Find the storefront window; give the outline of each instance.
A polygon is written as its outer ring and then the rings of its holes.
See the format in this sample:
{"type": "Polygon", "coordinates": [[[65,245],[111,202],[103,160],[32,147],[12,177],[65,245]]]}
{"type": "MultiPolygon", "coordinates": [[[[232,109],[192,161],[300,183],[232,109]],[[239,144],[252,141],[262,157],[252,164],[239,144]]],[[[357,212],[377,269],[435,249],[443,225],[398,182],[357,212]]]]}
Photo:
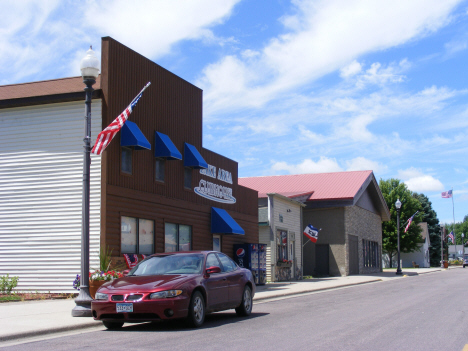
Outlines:
{"type": "Polygon", "coordinates": [[[122,216],[121,219],[121,253],[137,253],[137,219],[132,217],[128,217],[122,216]]]}
{"type": "Polygon", "coordinates": [[[191,232],[191,226],[186,225],[182,225],[170,223],[165,223],[165,252],[190,251],[192,246],[191,243],[192,239],[191,232]]]}
{"type": "Polygon", "coordinates": [[[279,260],[288,259],[288,255],[287,236],[287,232],[285,231],[278,230],[277,233],[276,237],[277,245],[277,259],[279,260]]]}
{"type": "Polygon", "coordinates": [[[142,254],[150,255],[154,253],[154,221],[145,219],[139,219],[139,253],[142,254]]]}
{"type": "Polygon", "coordinates": [[[121,160],[121,169],[123,173],[132,174],[132,149],[128,147],[122,147],[121,160]]]}
{"type": "Polygon", "coordinates": [[[165,176],[165,160],[161,158],[156,158],[155,163],[155,179],[158,181],[164,182],[165,176]]]}
{"type": "Polygon", "coordinates": [[[121,253],[130,254],[154,254],[154,221],[146,219],[138,219],[138,218],[122,216],[121,219],[121,253]]]}

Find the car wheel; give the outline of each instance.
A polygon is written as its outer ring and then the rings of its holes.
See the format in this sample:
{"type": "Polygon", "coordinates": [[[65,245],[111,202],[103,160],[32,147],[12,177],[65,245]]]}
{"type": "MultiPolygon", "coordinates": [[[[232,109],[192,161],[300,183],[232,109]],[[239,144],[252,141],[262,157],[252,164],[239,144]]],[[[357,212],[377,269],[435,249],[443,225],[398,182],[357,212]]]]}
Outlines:
{"type": "Polygon", "coordinates": [[[252,308],[252,296],[251,289],[250,287],[246,285],[243,292],[242,301],[240,305],[240,306],[235,309],[237,314],[240,316],[248,316],[251,314],[252,308]]]}
{"type": "Polygon", "coordinates": [[[114,330],[119,329],[123,326],[124,322],[116,322],[106,321],[102,321],[104,326],[108,329],[110,330],[114,330]]]}
{"type": "Polygon", "coordinates": [[[203,324],[205,317],[205,302],[203,296],[200,291],[195,291],[192,296],[189,307],[189,311],[187,320],[189,325],[196,328],[201,326],[203,324]]]}

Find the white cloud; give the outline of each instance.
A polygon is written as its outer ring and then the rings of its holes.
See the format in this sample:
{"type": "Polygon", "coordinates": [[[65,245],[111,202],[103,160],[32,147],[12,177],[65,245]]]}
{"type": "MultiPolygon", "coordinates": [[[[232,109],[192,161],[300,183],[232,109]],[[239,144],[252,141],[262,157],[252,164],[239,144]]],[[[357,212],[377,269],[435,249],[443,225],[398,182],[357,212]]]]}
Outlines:
{"type": "Polygon", "coordinates": [[[347,164],[346,170],[348,171],[371,170],[375,172],[373,173],[381,173],[386,172],[386,171],[388,167],[379,163],[380,162],[373,161],[368,159],[364,157],[356,157],[356,158],[346,161],[346,166],[347,164]]]}
{"type": "Polygon", "coordinates": [[[176,1],[170,0],[141,0],[133,2],[125,0],[103,1],[88,1],[85,17],[87,25],[97,28],[100,33],[104,33],[125,44],[143,55],[154,59],[170,52],[173,45],[181,40],[194,39],[205,39],[212,42],[217,40],[209,28],[222,22],[231,14],[233,6],[241,0],[226,0],[222,1],[214,0],[180,0],[176,1]]]}
{"type": "MultiPolygon", "coordinates": [[[[203,77],[197,82],[205,91],[205,111],[212,113],[222,110],[256,106],[260,106],[292,88],[301,86],[326,74],[339,69],[364,54],[390,48],[429,34],[448,23],[450,13],[460,0],[441,1],[437,0],[401,1],[375,1],[357,0],[351,1],[325,0],[312,2],[295,0],[296,13],[281,19],[285,29],[284,34],[272,39],[255,59],[250,58],[247,62],[240,61],[237,57],[222,58],[219,62],[206,66],[203,77]]],[[[367,73],[369,79],[378,77],[381,82],[383,77],[380,67],[374,66],[367,73]]],[[[393,75],[386,74],[387,79],[399,79],[393,75]]]]}
{"type": "Polygon", "coordinates": [[[337,160],[324,157],[320,157],[320,159],[316,162],[310,159],[306,159],[299,164],[295,165],[289,164],[285,162],[275,162],[271,168],[274,172],[280,171],[286,171],[291,174],[319,173],[334,172],[339,172],[344,170],[338,165],[337,160]]]}
{"type": "Polygon", "coordinates": [[[404,183],[407,185],[409,190],[417,192],[434,191],[441,191],[445,188],[442,183],[431,175],[427,175],[417,168],[412,167],[405,170],[401,170],[398,172],[399,178],[403,179],[404,183]]]}
{"type": "Polygon", "coordinates": [[[361,72],[362,68],[362,65],[358,62],[355,59],[353,62],[348,65],[344,67],[340,70],[340,76],[344,78],[347,78],[355,75],[361,72]]]}

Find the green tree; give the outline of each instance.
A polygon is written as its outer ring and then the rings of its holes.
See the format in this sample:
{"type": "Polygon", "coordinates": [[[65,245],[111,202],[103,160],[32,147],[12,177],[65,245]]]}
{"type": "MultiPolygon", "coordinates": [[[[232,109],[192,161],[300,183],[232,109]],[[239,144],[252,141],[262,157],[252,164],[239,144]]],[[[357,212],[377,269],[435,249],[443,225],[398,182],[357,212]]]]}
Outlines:
{"type": "Polygon", "coordinates": [[[400,252],[408,253],[413,252],[418,248],[418,244],[422,242],[421,232],[421,228],[416,224],[420,223],[423,215],[420,211],[414,218],[406,234],[404,231],[408,219],[416,212],[422,209],[421,204],[417,198],[413,197],[413,193],[407,188],[406,184],[397,179],[393,179],[385,180],[380,179],[379,184],[380,188],[391,214],[391,221],[382,223],[382,251],[388,255],[390,263],[390,267],[392,267],[392,259],[397,253],[397,211],[395,207],[395,203],[399,198],[402,204],[400,212],[400,252]]]}
{"type": "Polygon", "coordinates": [[[440,248],[441,243],[440,230],[439,220],[435,211],[433,210],[432,205],[427,196],[423,194],[414,193],[413,196],[419,200],[421,204],[423,213],[422,222],[426,222],[428,226],[430,245],[429,249],[430,255],[430,266],[440,266],[441,254],[440,248]]]}
{"type": "MultiPolygon", "coordinates": [[[[464,233],[465,235],[463,241],[465,245],[468,240],[468,221],[463,220],[465,221],[461,222],[456,222],[455,225],[454,235],[455,237],[456,245],[460,245],[462,244],[462,239],[461,234],[464,233]]],[[[451,224],[446,223],[445,225],[444,223],[444,227],[447,228],[448,233],[450,233],[453,229],[453,223],[449,223],[451,224]]],[[[459,249],[461,249],[461,245],[460,247],[459,249]]]]}

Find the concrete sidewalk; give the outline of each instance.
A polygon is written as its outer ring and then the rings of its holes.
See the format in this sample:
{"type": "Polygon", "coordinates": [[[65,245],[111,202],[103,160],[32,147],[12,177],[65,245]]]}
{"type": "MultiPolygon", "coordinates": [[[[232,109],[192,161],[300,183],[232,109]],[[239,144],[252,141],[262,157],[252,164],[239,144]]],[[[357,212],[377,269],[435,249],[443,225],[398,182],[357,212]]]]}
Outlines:
{"type": "MultiPolygon", "coordinates": [[[[0,347],[2,342],[41,335],[93,327],[99,327],[103,324],[90,318],[71,317],[71,312],[75,304],[73,298],[64,300],[52,300],[0,303],[0,347]]],[[[349,286],[396,279],[400,279],[406,276],[415,276],[444,270],[440,268],[422,268],[403,270],[403,276],[396,276],[395,270],[374,274],[324,278],[286,282],[271,283],[258,287],[253,302],[277,297],[300,294],[349,286]]]]}

